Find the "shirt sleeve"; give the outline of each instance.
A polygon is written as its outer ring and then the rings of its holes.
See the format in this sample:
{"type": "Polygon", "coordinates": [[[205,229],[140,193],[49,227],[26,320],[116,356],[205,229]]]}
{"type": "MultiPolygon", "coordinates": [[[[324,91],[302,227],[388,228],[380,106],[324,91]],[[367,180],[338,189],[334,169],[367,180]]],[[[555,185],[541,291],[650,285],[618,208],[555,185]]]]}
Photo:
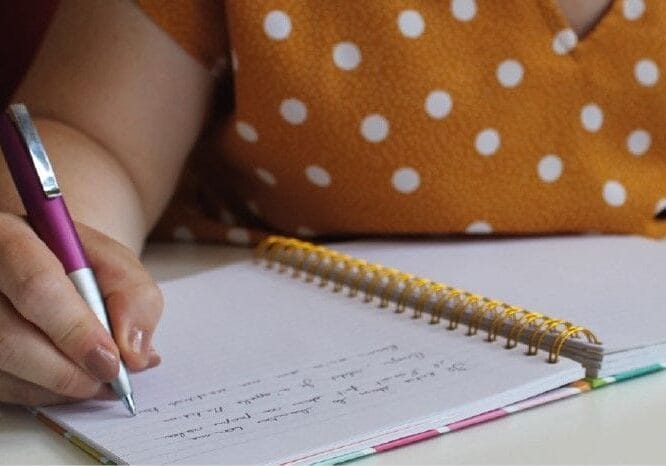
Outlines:
{"type": "Polygon", "coordinates": [[[163,30],[182,47],[185,51],[211,70],[217,67],[221,58],[227,55],[227,43],[225,29],[225,20],[222,0],[135,0],[138,6],[155,24],[163,30]]]}

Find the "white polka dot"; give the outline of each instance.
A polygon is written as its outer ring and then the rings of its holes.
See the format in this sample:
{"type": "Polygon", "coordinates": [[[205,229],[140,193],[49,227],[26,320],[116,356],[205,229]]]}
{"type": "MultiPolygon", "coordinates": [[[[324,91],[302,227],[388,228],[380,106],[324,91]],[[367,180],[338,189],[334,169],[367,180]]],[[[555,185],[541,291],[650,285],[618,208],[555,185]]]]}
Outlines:
{"type": "Polygon", "coordinates": [[[643,59],[638,61],[635,65],[634,70],[634,74],[635,78],[641,85],[650,87],[655,85],[659,79],[660,73],[659,69],[654,61],[649,59],[643,59]]]}
{"type": "Polygon", "coordinates": [[[623,185],[619,182],[614,180],[610,180],[605,183],[603,189],[603,197],[606,203],[613,207],[617,207],[621,206],[625,203],[626,199],[626,191],[623,185]]]}
{"type": "Polygon", "coordinates": [[[296,231],[299,236],[304,237],[312,237],[316,235],[316,232],[314,231],[310,228],[306,226],[299,226],[296,231]]]}
{"type": "Polygon", "coordinates": [[[239,65],[237,53],[236,53],[235,49],[232,49],[230,53],[231,55],[231,60],[232,70],[237,73],[239,65]]]}
{"type": "Polygon", "coordinates": [[[255,173],[259,179],[265,183],[270,186],[275,186],[277,181],[274,175],[269,171],[263,168],[256,168],[255,173]]]}
{"type": "Polygon", "coordinates": [[[226,233],[226,237],[228,241],[234,244],[243,245],[247,245],[250,241],[250,236],[249,231],[245,228],[237,227],[229,228],[226,233]]]}
{"type": "Polygon", "coordinates": [[[490,128],[486,128],[478,133],[475,140],[475,146],[478,153],[484,156],[489,156],[494,154],[498,149],[501,143],[501,139],[500,135],[497,130],[490,128]]]}
{"type": "Polygon", "coordinates": [[[398,17],[398,27],[403,36],[410,38],[418,38],[424,32],[425,24],[422,16],[417,10],[403,10],[398,17]]]}
{"type": "Polygon", "coordinates": [[[416,170],[410,167],[402,167],[402,168],[395,170],[392,177],[392,183],[395,189],[399,192],[407,194],[416,191],[420,185],[420,175],[416,170]]]}
{"type": "Polygon", "coordinates": [[[285,120],[293,125],[298,125],[303,123],[307,117],[307,106],[301,101],[294,98],[282,100],[280,107],[280,114],[285,120]]]}
{"type": "Polygon", "coordinates": [[[234,225],[236,222],[235,216],[228,210],[224,208],[223,208],[221,209],[220,210],[220,220],[226,225],[234,225]]]}
{"type": "Polygon", "coordinates": [[[310,182],[317,186],[322,187],[328,187],[331,183],[331,177],[327,170],[317,165],[311,165],[306,168],[305,172],[306,176],[310,182]]]}
{"type": "Polygon", "coordinates": [[[480,220],[482,221],[476,221],[470,224],[465,230],[467,234],[489,234],[493,232],[492,226],[488,222],[480,220]]]}
{"type": "Polygon", "coordinates": [[[290,34],[292,29],[291,18],[284,12],[279,10],[275,10],[268,13],[264,19],[264,30],[268,37],[274,40],[285,40],[290,34]]]}
{"type": "Polygon", "coordinates": [[[377,143],[383,141],[388,135],[390,126],[388,120],[380,114],[371,114],[364,118],[361,123],[360,130],[361,134],[368,142],[377,143]]]}
{"type": "Polygon", "coordinates": [[[237,121],[236,126],[236,130],[240,137],[246,141],[254,143],[258,141],[258,134],[256,130],[253,126],[248,123],[244,121],[237,121]]]}
{"type": "Polygon", "coordinates": [[[651,144],[651,137],[650,133],[643,129],[636,129],[629,134],[626,141],[627,148],[629,152],[636,156],[641,156],[646,153],[649,149],[651,144]]]}
{"type": "Polygon", "coordinates": [[[639,19],[645,11],[645,4],[643,0],[623,0],[623,14],[626,19],[632,21],[639,19]]]}
{"type": "Polygon", "coordinates": [[[196,238],[189,228],[185,226],[179,226],[173,230],[172,234],[174,239],[181,241],[191,242],[196,238]]]}
{"type": "Polygon", "coordinates": [[[453,103],[448,92],[440,90],[435,90],[428,95],[425,101],[425,112],[431,117],[435,119],[441,119],[447,116],[451,111],[453,103]]]}
{"type": "Polygon", "coordinates": [[[342,42],[335,45],[333,52],[333,59],[336,66],[341,69],[347,71],[355,69],[361,63],[361,52],[357,45],[351,42],[342,42]]]}
{"type": "Polygon", "coordinates": [[[524,70],[522,65],[519,61],[512,59],[507,59],[499,64],[496,71],[496,76],[501,85],[508,88],[513,88],[520,84],[523,78],[524,70]]]}
{"type": "Polygon", "coordinates": [[[551,183],[559,179],[563,170],[563,166],[561,158],[558,155],[550,154],[542,157],[538,164],[537,170],[540,178],[543,182],[551,183]]]}
{"type": "Polygon", "coordinates": [[[655,210],[655,215],[657,215],[662,212],[665,211],[666,211],[666,198],[662,198],[656,203],[655,210]]]}
{"type": "Polygon", "coordinates": [[[457,20],[462,21],[469,21],[475,17],[477,10],[476,0],[452,0],[451,5],[451,13],[457,20]]]}
{"type": "Polygon", "coordinates": [[[260,211],[256,202],[250,200],[246,202],[246,205],[249,211],[255,216],[260,216],[260,211]]]}
{"type": "Polygon", "coordinates": [[[593,103],[589,103],[582,107],[580,116],[582,125],[587,131],[592,132],[596,132],[602,127],[604,118],[603,112],[598,105],[593,103]]]}
{"type": "Polygon", "coordinates": [[[575,48],[578,42],[578,38],[575,32],[571,28],[567,28],[560,31],[556,34],[553,40],[552,45],[553,51],[558,55],[562,55],[566,54],[570,51],[575,48]]]}

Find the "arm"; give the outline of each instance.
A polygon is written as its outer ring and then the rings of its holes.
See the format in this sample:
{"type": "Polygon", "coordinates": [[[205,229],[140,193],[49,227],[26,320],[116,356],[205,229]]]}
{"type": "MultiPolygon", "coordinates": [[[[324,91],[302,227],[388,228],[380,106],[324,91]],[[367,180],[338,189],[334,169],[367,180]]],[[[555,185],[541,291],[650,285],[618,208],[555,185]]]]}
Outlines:
{"type": "MultiPolygon", "coordinates": [[[[201,128],[214,81],[207,70],[184,52],[130,2],[97,0],[63,1],[41,51],[13,100],[25,102],[33,115],[60,177],[74,218],[104,232],[138,252],[146,235],[161,213],[173,192],[176,178],[201,128]]],[[[3,196],[14,187],[3,181],[0,187],[3,196]]],[[[0,207],[16,209],[16,203],[0,207]]]]}
{"type": "Polygon", "coordinates": [[[136,258],[148,232],[168,202],[185,159],[201,128],[213,82],[208,72],[167,37],[129,1],[63,0],[38,56],[13,100],[27,103],[55,168],[64,194],[105,297],[116,341],[111,339],[75,291],[56,259],[19,217],[24,213],[3,161],[0,167],[0,320],[0,402],[29,404],[50,403],[99,395],[100,385],[116,375],[119,355],[130,369],[140,370],[157,363],[158,359],[149,342],[163,307],[158,289],[136,258]]]}

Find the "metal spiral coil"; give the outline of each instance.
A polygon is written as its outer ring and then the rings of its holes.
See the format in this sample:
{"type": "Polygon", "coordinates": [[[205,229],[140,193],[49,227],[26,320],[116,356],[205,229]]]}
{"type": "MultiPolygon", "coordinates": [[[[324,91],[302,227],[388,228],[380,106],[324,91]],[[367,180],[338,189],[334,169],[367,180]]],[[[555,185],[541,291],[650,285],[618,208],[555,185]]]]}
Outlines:
{"type": "Polygon", "coordinates": [[[515,348],[521,341],[527,344],[527,355],[536,355],[548,337],[548,362],[556,363],[568,339],[585,337],[590,344],[601,344],[598,338],[588,329],[564,320],[551,317],[454,287],[350,256],[325,247],[296,239],[279,236],[269,236],[260,243],[255,250],[255,261],[264,262],[267,268],[277,267],[282,274],[291,268],[293,277],[298,278],[304,276],[305,282],[312,282],[318,277],[320,287],[327,287],[331,282],[334,293],[347,288],[349,297],[358,297],[359,291],[363,293],[365,303],[379,299],[379,307],[384,308],[391,302],[396,304],[395,312],[402,313],[411,308],[413,318],[421,318],[424,312],[431,314],[430,323],[437,324],[443,319],[448,320],[448,330],[455,330],[461,324],[467,326],[467,335],[475,335],[482,329],[487,331],[486,341],[494,342],[499,334],[506,338],[505,349],[515,348]]]}

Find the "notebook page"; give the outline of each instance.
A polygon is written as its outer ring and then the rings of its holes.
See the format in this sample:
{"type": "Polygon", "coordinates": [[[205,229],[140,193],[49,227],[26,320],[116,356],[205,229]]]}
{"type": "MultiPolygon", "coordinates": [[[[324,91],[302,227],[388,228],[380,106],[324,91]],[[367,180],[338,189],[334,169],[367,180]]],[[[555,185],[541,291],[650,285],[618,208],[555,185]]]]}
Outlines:
{"type": "Polygon", "coordinates": [[[544,363],[544,355],[533,358],[453,332],[383,310],[347,297],[246,262],[163,285],[167,306],[155,343],[164,357],[161,367],[132,377],[139,415],[131,419],[119,402],[93,402],[44,409],[45,414],[74,431],[116,459],[131,463],[265,463],[299,459],[321,451],[339,449],[436,417],[440,426],[532,396],[584,376],[581,366],[569,360],[556,365],[544,363]]]}
{"type": "Polygon", "coordinates": [[[371,242],[334,244],[334,248],[370,261],[402,269],[412,273],[555,317],[569,320],[592,330],[602,339],[605,354],[666,342],[666,306],[664,299],[664,278],[666,274],[666,241],[627,236],[572,236],[568,237],[509,239],[466,240],[433,242],[397,242],[387,243],[371,242]]]}

